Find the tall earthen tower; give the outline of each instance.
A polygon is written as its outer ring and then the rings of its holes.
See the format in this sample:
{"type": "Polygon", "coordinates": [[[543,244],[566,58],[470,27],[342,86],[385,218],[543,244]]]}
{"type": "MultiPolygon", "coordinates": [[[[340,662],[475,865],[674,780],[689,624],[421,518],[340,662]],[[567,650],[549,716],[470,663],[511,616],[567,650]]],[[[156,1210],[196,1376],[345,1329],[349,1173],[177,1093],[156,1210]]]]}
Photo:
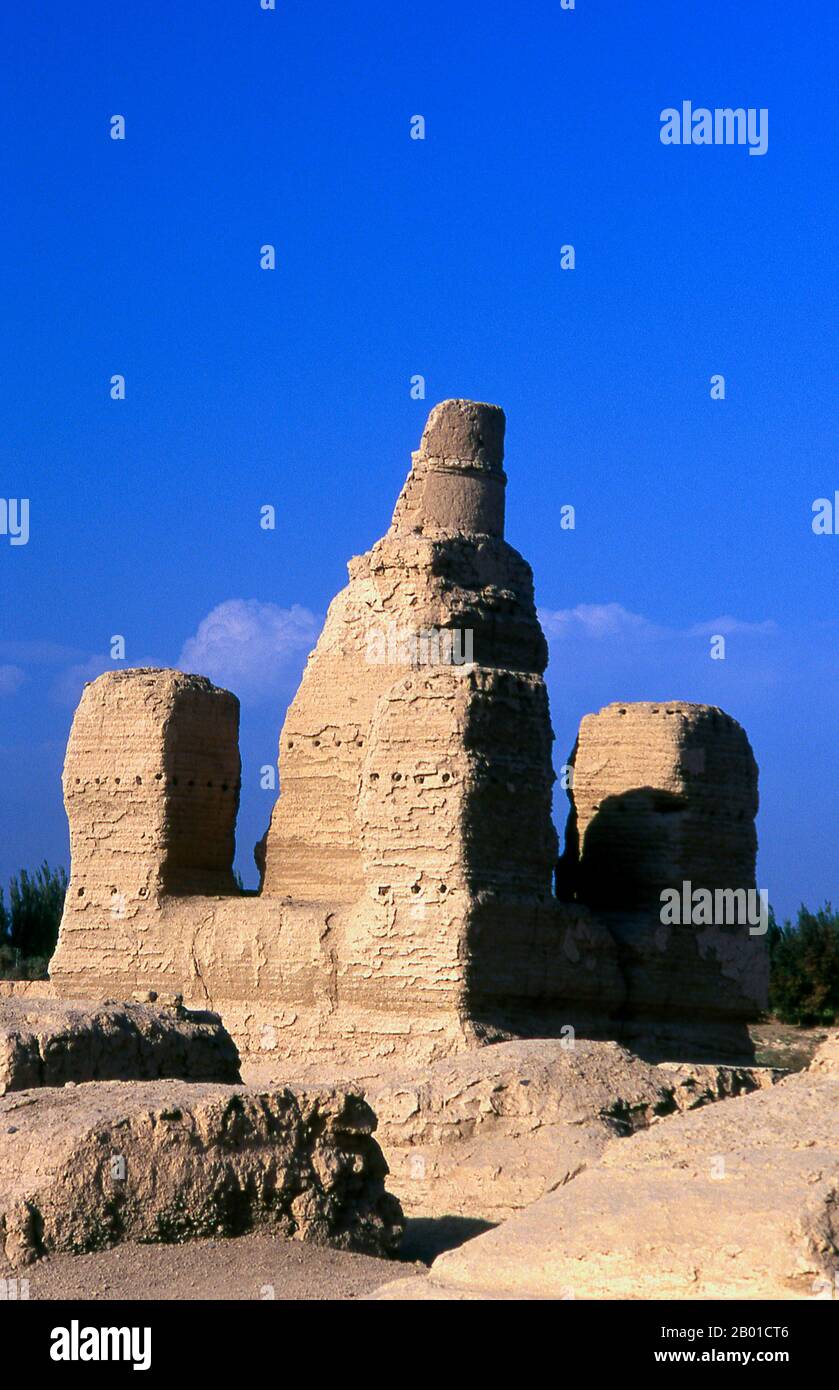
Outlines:
{"type": "Polygon", "coordinates": [[[280,793],[258,855],[262,877],[259,895],[238,895],[232,877],[233,836],[239,789],[238,701],[203,678],[162,669],[110,672],[87,687],[75,719],[64,773],[73,858],[72,877],[50,978],[64,996],[112,997],[151,987],[219,1008],[244,1054],[272,1057],[303,1071],[374,1067],[385,1059],[422,1061],[512,1035],[555,1035],[563,1029],[616,1038],[628,1024],[710,1019],[741,1023],[761,1006],[765,989],[763,942],[712,927],[698,934],[661,931],[655,895],[672,874],[700,871],[716,883],[733,875],[754,882],[755,767],[744,732],[721,712],[697,706],[620,706],[584,720],[577,752],[577,784],[559,901],[553,892],[558,843],[552,820],[552,732],[544,679],[548,649],[536,613],[531,569],[505,539],[504,414],[497,406],[451,399],[432,410],[385,537],[349,563],[349,584],[335,597],[279,736],[280,793]]]}

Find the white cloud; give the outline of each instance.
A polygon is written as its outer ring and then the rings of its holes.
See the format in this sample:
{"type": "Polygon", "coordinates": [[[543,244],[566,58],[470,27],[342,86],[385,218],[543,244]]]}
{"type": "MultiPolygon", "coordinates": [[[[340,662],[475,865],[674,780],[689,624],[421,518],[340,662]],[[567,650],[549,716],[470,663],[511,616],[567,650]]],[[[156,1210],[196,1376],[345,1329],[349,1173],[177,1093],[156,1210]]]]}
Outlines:
{"type": "Polygon", "coordinates": [[[146,657],[116,662],[108,654],[95,654],[68,666],[56,676],[52,689],[53,697],[66,706],[76,707],[85,684],[108,670],[142,667],[171,667],[205,676],[244,698],[257,701],[292,694],[308,654],[318,637],[322,620],[299,604],[286,609],[256,600],[231,599],[221,603],[202,619],[195,633],[185,641],[176,663],[146,657]]]}
{"type": "Polygon", "coordinates": [[[0,665],[0,696],[15,694],[26,678],[24,670],[15,665],[0,665]]]}
{"type": "Polygon", "coordinates": [[[550,639],[573,637],[587,637],[596,639],[611,638],[629,634],[636,636],[653,636],[662,631],[644,617],[628,610],[619,603],[614,602],[606,604],[580,604],[572,609],[551,610],[539,609],[539,617],[546,635],[550,639]]]}
{"type": "Polygon", "coordinates": [[[714,620],[697,624],[689,629],[690,635],[770,634],[778,631],[777,623],[771,619],[755,623],[739,620],[730,615],[724,615],[714,620]]]}
{"type": "Polygon", "coordinates": [[[617,602],[603,604],[580,604],[572,609],[551,610],[539,609],[539,617],[548,640],[577,639],[603,640],[608,639],[630,640],[675,639],[715,635],[768,635],[778,632],[778,624],[772,619],[756,622],[744,621],[728,615],[695,624],[687,628],[670,628],[656,624],[642,615],[632,612],[617,602]]]}
{"type": "Polygon", "coordinates": [[[185,642],[177,663],[178,669],[203,675],[247,698],[260,699],[284,692],[295,683],[320,632],[321,619],[304,607],[295,605],[288,609],[253,599],[230,599],[218,605],[199,624],[196,633],[185,642]]]}

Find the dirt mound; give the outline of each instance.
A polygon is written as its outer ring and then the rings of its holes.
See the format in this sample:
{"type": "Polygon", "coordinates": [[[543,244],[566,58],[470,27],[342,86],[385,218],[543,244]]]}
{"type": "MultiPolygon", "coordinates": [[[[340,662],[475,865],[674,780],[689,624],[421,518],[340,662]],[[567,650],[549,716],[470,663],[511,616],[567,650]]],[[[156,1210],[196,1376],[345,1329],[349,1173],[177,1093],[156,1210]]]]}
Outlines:
{"type": "Polygon", "coordinates": [[[218,1085],[164,1082],[103,1082],[19,1092],[0,1099],[0,1249],[11,1266],[25,1264],[45,1253],[94,1251],[124,1240],[179,1242],[193,1236],[230,1235],[265,1226],[283,1235],[378,1255],[393,1252],[401,1237],[402,1219],[398,1203],[383,1190],[387,1166],[373,1137],[376,1116],[358,1095],[337,1090],[260,1092],[218,1085]]]}
{"type": "Polygon", "coordinates": [[[0,1094],[40,1086],[52,1086],[99,1080],[140,1080],[166,1078],[233,1083],[240,1082],[238,1051],[217,1014],[186,1010],[176,1002],[166,1005],[106,1002],[98,1004],[42,998],[0,998],[0,1094]]]}
{"type": "Polygon", "coordinates": [[[399,1282],[379,1292],[382,1298],[691,1298],[814,1298],[831,1286],[839,1268],[839,1079],[802,1073],[768,1090],[675,1118],[608,1147],[599,1163],[501,1226],[436,1259],[423,1292],[399,1282]]]}
{"type": "Polygon", "coordinates": [[[459,1215],[500,1222],[595,1163],[614,1138],[631,1134],[667,1116],[774,1084],[782,1073],[766,1070],[705,1065],[649,1065],[616,1043],[539,1039],[497,1044],[434,1064],[424,1070],[422,1079],[404,1073],[358,1082],[378,1117],[377,1135],[391,1171],[390,1185],[409,1214],[427,1216],[459,1215]]]}

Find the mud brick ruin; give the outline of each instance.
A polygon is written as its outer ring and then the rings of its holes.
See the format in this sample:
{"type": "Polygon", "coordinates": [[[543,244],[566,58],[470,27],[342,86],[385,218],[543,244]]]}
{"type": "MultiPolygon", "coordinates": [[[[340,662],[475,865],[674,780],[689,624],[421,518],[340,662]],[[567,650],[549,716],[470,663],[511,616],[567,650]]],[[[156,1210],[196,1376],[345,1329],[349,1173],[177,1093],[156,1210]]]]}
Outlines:
{"type": "Polygon", "coordinates": [[[504,539],[504,414],[498,407],[455,399],[433,409],[386,536],[349,565],[349,582],[332,604],[279,738],[280,793],[265,838],[257,848],[262,883],[257,895],[237,893],[232,870],[240,781],[237,698],[200,676],[156,669],[116,670],[87,685],[73,723],[63,779],[72,851],[71,881],[50,981],[64,998],[127,998],[140,989],[182,994],[188,1004],[219,1011],[244,1056],[293,1063],[297,1075],[421,1063],[508,1037],[559,1037],[568,1026],[588,1037],[646,1039],[652,1049],[678,1034],[682,1056],[712,1027],[718,1052],[725,1038],[734,1053],[766,999],[766,944],[745,925],[663,926],[659,898],[662,887],[755,888],[757,770],[745,732],[718,709],[678,702],[611,705],[581,722],[564,853],[560,861],[552,816],[552,732],[544,679],[548,648],[536,614],[531,568],[504,539]],[[393,664],[380,638],[392,629],[472,633],[472,662],[393,664]]]}

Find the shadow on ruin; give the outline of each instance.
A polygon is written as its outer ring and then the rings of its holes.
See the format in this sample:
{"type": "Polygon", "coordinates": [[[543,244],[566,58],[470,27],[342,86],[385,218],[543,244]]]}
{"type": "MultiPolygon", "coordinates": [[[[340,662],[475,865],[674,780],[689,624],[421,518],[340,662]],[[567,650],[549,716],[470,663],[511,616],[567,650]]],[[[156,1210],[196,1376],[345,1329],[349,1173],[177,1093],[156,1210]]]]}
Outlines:
{"type": "Polygon", "coordinates": [[[237,698],[200,676],[150,669],[111,671],[86,687],[73,723],[63,778],[72,852],[71,880],[50,979],[64,998],[125,998],[138,991],[180,993],[188,1004],[219,1011],[246,1059],[293,1064],[297,1076],[375,1071],[389,1061],[422,1064],[481,1044],[516,1037],[581,1036],[624,1040],[643,1056],[743,1061],[751,1056],[747,1026],[766,1003],[766,941],[743,924],[664,925],[660,894],[667,888],[755,889],[757,769],[743,728],[719,709],[677,701],[612,705],[583,719],[574,752],[569,822],[561,861],[552,819],[552,732],[544,679],[548,649],[536,615],[531,568],[504,539],[503,411],[493,406],[450,400],[432,411],[386,536],[349,565],[349,583],[335,599],[281,732],[279,761],[281,792],[258,853],[260,893],[238,894],[232,870],[240,781],[237,698]],[[473,661],[440,665],[369,660],[370,639],[393,628],[471,633],[473,661]]]}

